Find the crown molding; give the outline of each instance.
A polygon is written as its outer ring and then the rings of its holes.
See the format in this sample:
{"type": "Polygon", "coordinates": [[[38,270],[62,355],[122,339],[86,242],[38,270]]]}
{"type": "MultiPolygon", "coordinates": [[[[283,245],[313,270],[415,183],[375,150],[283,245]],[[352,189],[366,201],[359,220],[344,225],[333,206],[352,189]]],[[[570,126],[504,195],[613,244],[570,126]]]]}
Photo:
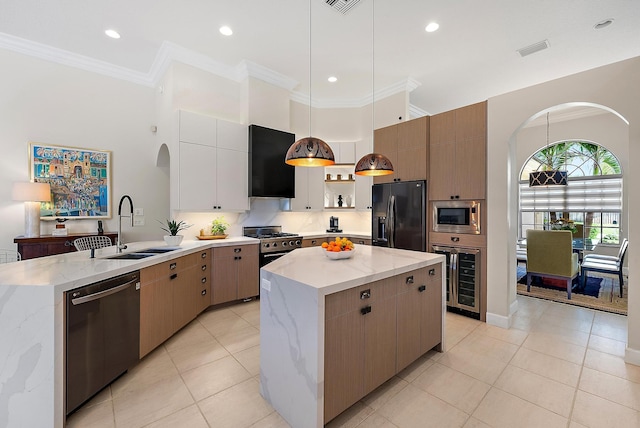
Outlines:
{"type": "Polygon", "coordinates": [[[0,33],[0,48],[9,50],[48,61],[96,73],[115,78],[146,86],[154,86],[154,82],[151,81],[148,74],[117,66],[107,62],[43,44],[24,39],[4,33],[0,33]]]}
{"type": "MultiPolygon", "coordinates": [[[[403,92],[410,93],[422,84],[411,77],[407,78],[375,91],[375,97],[370,93],[360,98],[343,100],[317,99],[312,99],[312,106],[315,108],[360,108],[370,104],[375,100],[379,100],[403,92]]],[[[309,106],[309,95],[298,91],[293,91],[290,96],[290,100],[309,106]]]]}
{"type": "Polygon", "coordinates": [[[409,108],[409,114],[411,119],[413,119],[425,116],[430,116],[430,114],[426,111],[410,103],[409,108]]]}
{"type": "MultiPolygon", "coordinates": [[[[292,90],[300,83],[281,73],[247,60],[243,60],[235,67],[228,66],[209,57],[165,40],[157,53],[149,72],[145,73],[119,66],[100,60],[0,32],[0,48],[64,65],[149,87],[154,87],[158,85],[172,62],[179,62],[236,82],[241,82],[250,77],[258,79],[291,92],[290,100],[309,106],[309,95],[292,90]]],[[[313,108],[359,108],[372,103],[374,99],[379,100],[401,92],[410,92],[420,86],[419,82],[412,78],[407,78],[379,90],[360,98],[343,100],[317,99],[312,100],[313,108]]],[[[414,111],[418,113],[423,112],[416,107],[414,111]]]]}

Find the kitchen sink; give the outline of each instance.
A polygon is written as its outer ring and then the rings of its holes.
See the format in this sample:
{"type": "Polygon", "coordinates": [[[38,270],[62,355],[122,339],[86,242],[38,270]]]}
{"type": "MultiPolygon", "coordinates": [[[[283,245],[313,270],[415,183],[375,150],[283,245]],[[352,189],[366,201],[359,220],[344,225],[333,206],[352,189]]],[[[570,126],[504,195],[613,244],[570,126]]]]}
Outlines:
{"type": "Polygon", "coordinates": [[[136,260],[141,259],[149,257],[156,255],[157,254],[151,253],[140,252],[136,253],[135,252],[133,253],[128,253],[120,254],[115,256],[107,257],[107,259],[115,259],[136,260]]]}
{"type": "Polygon", "coordinates": [[[106,259],[115,259],[136,260],[145,258],[177,250],[178,248],[165,247],[167,248],[151,248],[129,253],[125,253],[109,257],[106,259]]]}

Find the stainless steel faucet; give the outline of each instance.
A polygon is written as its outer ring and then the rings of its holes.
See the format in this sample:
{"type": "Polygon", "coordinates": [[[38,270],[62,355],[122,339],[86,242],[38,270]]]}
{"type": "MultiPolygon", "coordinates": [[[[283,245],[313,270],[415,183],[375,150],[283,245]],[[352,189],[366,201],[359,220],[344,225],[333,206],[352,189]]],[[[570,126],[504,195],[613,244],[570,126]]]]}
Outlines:
{"type": "Polygon", "coordinates": [[[126,249],[127,247],[122,241],[121,235],[122,223],[122,218],[127,217],[131,219],[131,225],[133,228],[134,222],[134,212],[133,203],[131,197],[125,194],[120,200],[118,210],[119,221],[118,223],[117,248],[117,253],[121,253],[123,249],[126,249]],[[125,199],[129,200],[130,208],[130,216],[122,216],[122,205],[125,199]]]}

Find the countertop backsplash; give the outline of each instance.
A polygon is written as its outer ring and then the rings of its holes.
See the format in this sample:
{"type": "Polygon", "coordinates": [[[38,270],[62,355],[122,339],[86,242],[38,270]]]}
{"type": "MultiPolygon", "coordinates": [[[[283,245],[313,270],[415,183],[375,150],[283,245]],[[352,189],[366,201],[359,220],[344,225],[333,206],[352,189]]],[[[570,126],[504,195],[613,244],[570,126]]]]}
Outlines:
{"type": "Polygon", "coordinates": [[[371,215],[370,211],[335,211],[299,212],[281,211],[280,199],[270,199],[252,198],[249,211],[244,213],[232,213],[218,212],[196,213],[181,212],[176,215],[178,219],[194,225],[184,233],[186,237],[194,236],[199,234],[200,228],[209,231],[211,220],[222,215],[230,225],[226,232],[231,236],[241,236],[243,226],[254,226],[281,225],[284,232],[293,233],[317,233],[325,231],[329,226],[329,217],[334,216],[339,218],[339,228],[349,233],[370,234],[370,223],[371,215]]]}

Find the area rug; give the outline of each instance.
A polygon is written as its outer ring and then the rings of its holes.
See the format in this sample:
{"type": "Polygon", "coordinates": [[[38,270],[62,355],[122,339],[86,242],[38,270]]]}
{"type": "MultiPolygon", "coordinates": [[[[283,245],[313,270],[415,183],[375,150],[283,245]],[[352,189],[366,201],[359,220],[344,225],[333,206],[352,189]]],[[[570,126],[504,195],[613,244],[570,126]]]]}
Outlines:
{"type": "Polygon", "coordinates": [[[569,304],[623,315],[627,315],[628,295],[627,282],[627,278],[625,278],[623,289],[623,297],[619,297],[619,287],[617,278],[604,274],[594,274],[588,278],[598,279],[598,296],[588,295],[572,292],[572,299],[568,301],[567,296],[566,289],[539,287],[532,284],[530,293],[526,289],[526,269],[522,266],[518,266],[517,274],[518,278],[517,289],[517,294],[540,298],[557,302],[569,304]]]}
{"type": "MultiPolygon", "coordinates": [[[[600,288],[604,278],[588,276],[584,289],[575,286],[579,283],[579,278],[573,283],[575,284],[572,293],[581,294],[598,298],[600,292],[600,288]]],[[[547,278],[534,276],[532,279],[532,286],[551,289],[555,290],[566,291],[566,285],[559,286],[557,285],[558,281],[548,280],[547,278]]],[[[526,269],[521,266],[517,266],[518,283],[526,285],[526,269]]]]}

